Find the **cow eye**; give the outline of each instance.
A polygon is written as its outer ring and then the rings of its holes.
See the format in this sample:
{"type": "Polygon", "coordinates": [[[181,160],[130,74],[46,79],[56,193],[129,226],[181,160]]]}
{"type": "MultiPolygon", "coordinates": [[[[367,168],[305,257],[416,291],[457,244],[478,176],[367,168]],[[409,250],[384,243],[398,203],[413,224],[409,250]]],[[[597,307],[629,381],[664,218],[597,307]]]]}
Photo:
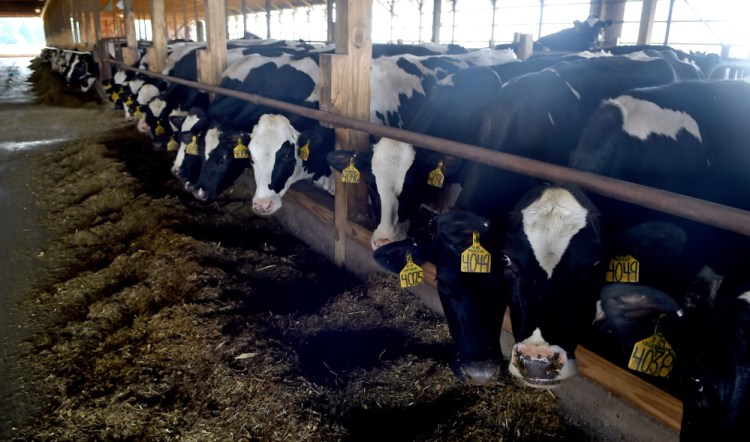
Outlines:
{"type": "Polygon", "coordinates": [[[501,257],[504,269],[503,270],[505,277],[511,279],[517,276],[518,272],[512,260],[507,254],[503,254],[501,257]]]}
{"type": "Polygon", "coordinates": [[[503,264],[506,269],[511,268],[512,268],[512,262],[509,256],[504,254],[502,256],[502,260],[503,264]]]}

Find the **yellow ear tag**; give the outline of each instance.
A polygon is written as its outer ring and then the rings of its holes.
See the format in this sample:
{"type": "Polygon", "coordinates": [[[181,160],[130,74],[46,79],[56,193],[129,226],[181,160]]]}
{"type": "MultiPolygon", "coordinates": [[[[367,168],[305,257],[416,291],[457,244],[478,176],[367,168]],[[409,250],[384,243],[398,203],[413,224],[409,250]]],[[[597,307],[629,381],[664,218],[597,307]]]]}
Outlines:
{"type": "Polygon", "coordinates": [[[245,159],[249,158],[249,150],[248,146],[244,145],[240,139],[238,139],[238,144],[234,147],[233,151],[233,155],[235,159],[245,159]]]}
{"type": "Polygon", "coordinates": [[[110,82],[108,85],[107,83],[104,87],[105,92],[108,92],[112,90],[113,86],[110,82]]]}
{"type": "Polygon", "coordinates": [[[663,378],[669,378],[676,359],[676,354],[668,342],[658,328],[658,324],[653,336],[640,341],[635,344],[627,367],[636,371],[663,378]]]}
{"type": "Polygon", "coordinates": [[[442,171],[443,161],[439,161],[438,166],[434,170],[429,173],[427,183],[432,186],[439,188],[443,187],[445,177],[442,171]]]}
{"type": "Polygon", "coordinates": [[[624,256],[616,256],[611,259],[608,266],[605,277],[605,282],[633,283],[637,283],[639,280],[639,274],[640,266],[639,261],[634,258],[630,255],[624,256]]]}
{"type": "Polygon", "coordinates": [[[130,106],[133,102],[132,98],[130,95],[124,104],[126,106],[130,106]]]}
{"type": "Polygon", "coordinates": [[[199,155],[198,147],[197,142],[197,137],[193,136],[191,141],[190,143],[186,145],[185,153],[189,155],[199,155]]]}
{"type": "Polygon", "coordinates": [[[353,156],[350,160],[350,165],[342,171],[342,182],[347,183],[359,183],[360,177],[360,173],[354,165],[354,159],[353,156]]]}
{"type": "Polygon", "coordinates": [[[403,269],[399,272],[400,288],[406,288],[416,286],[423,283],[424,279],[424,273],[421,267],[413,262],[411,253],[407,253],[406,258],[407,262],[403,269]]]}
{"type": "Polygon", "coordinates": [[[155,134],[158,135],[162,135],[166,133],[166,131],[162,125],[160,120],[157,120],[157,125],[154,131],[155,134]]]}
{"type": "Polygon", "coordinates": [[[491,268],[491,256],[489,252],[480,245],[479,240],[479,233],[474,230],[472,240],[472,245],[461,254],[461,272],[474,273],[489,273],[491,268]]]}
{"type": "Polygon", "coordinates": [[[118,92],[113,92],[111,95],[111,97],[112,101],[116,101],[118,100],[120,96],[118,92]]]}
{"type": "Polygon", "coordinates": [[[309,147],[309,140],[304,146],[300,147],[299,152],[299,156],[303,161],[307,161],[309,157],[310,152],[309,147]]]}
{"type": "Polygon", "coordinates": [[[134,118],[138,119],[142,118],[143,115],[140,108],[140,105],[137,105],[134,114],[133,113],[134,118]]]}
{"type": "Polygon", "coordinates": [[[179,149],[179,143],[172,137],[167,144],[167,151],[175,151],[179,149]]]}

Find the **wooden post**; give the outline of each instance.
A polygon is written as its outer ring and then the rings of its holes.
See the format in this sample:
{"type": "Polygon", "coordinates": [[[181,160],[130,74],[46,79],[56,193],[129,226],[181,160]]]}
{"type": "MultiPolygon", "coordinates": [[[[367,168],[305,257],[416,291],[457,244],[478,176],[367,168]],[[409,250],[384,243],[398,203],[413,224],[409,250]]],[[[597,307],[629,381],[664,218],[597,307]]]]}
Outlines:
{"type": "Polygon", "coordinates": [[[247,22],[247,9],[246,0],[242,0],[241,5],[242,18],[243,26],[243,33],[242,38],[244,38],[248,31],[247,22]]]}
{"type": "Polygon", "coordinates": [[[127,47],[123,49],[123,62],[131,66],[135,64],[138,60],[137,42],[136,38],[134,4],[134,0],[123,0],[124,10],[125,14],[124,18],[125,24],[125,32],[127,47]]]}
{"type": "Polygon", "coordinates": [[[518,47],[516,50],[516,54],[517,58],[521,60],[525,60],[529,58],[533,53],[533,34],[519,34],[518,47]]]}
{"type": "Polygon", "coordinates": [[[191,39],[191,35],[190,30],[188,25],[186,0],[182,0],[182,7],[183,21],[184,37],[187,41],[191,39]]]}
{"type": "Polygon", "coordinates": [[[335,23],[333,17],[333,10],[334,10],[333,6],[335,0],[327,0],[326,6],[327,26],[327,36],[326,43],[329,44],[333,43],[335,40],[335,23]]]}
{"type": "Polygon", "coordinates": [[[151,0],[151,21],[153,45],[148,51],[149,69],[154,72],[160,72],[164,69],[167,56],[167,31],[166,14],[164,0],[151,0]]]}
{"type": "Polygon", "coordinates": [[[441,15],[441,0],[434,0],[433,5],[432,35],[431,41],[434,43],[440,43],[440,37],[441,15]]]}
{"type": "Polygon", "coordinates": [[[215,85],[219,84],[223,72],[226,66],[227,37],[226,12],[224,5],[224,0],[206,0],[206,18],[207,36],[208,34],[206,49],[197,51],[198,65],[198,75],[199,81],[211,85],[215,85]]]}
{"type": "Polygon", "coordinates": [[[266,38],[269,39],[271,38],[271,15],[270,13],[272,5],[271,0],[266,0],[265,2],[266,16],[266,20],[267,34],[266,38]]]}
{"type": "Polygon", "coordinates": [[[602,47],[608,47],[617,46],[619,38],[621,37],[623,20],[624,20],[625,4],[626,2],[620,0],[604,0],[602,8],[601,20],[612,20],[613,24],[604,30],[604,35],[602,47]]]}
{"type": "Polygon", "coordinates": [[[638,45],[642,45],[649,44],[651,40],[652,30],[656,7],[657,0],[643,0],[642,10],[639,31],[637,42],[638,45]]]}
{"type": "MultiPolygon", "coordinates": [[[[370,74],[372,50],[371,30],[372,24],[372,1],[347,0],[336,2],[337,15],[335,33],[336,55],[321,55],[321,72],[322,84],[320,105],[321,109],[362,120],[369,120],[370,110],[370,74]]],[[[360,221],[368,217],[367,188],[362,179],[359,184],[341,183],[341,176],[337,172],[334,227],[334,262],[341,267],[346,259],[347,229],[348,220],[360,221]]],[[[367,133],[346,129],[336,129],[336,149],[362,151],[369,150],[369,137],[367,133]]]]}
{"type": "MultiPolygon", "coordinates": [[[[197,3],[197,0],[193,0],[194,2],[194,8],[196,27],[196,42],[202,42],[205,40],[205,36],[203,26],[199,18],[197,3]]],[[[204,11],[205,13],[205,8],[204,11]]]]}

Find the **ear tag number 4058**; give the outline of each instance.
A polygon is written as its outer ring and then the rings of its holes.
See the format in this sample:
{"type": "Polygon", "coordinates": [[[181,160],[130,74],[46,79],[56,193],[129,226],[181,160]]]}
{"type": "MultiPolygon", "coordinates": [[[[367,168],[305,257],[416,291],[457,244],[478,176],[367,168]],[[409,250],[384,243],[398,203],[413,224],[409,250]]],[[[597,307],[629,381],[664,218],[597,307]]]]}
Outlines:
{"type": "Polygon", "coordinates": [[[479,233],[474,230],[472,238],[472,245],[461,254],[461,271],[468,273],[489,273],[491,268],[491,256],[489,252],[480,245],[479,240],[479,233]]]}

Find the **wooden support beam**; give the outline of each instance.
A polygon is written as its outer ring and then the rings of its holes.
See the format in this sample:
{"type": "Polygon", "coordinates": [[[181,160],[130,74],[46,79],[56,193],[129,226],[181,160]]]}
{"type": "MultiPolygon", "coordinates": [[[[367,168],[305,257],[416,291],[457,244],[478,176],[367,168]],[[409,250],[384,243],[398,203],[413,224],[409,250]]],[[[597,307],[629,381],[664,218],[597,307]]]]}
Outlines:
{"type": "Polygon", "coordinates": [[[218,85],[221,79],[221,76],[226,66],[227,54],[227,36],[226,13],[224,0],[206,0],[206,14],[207,40],[206,49],[202,50],[198,50],[198,77],[200,82],[211,85],[218,85]]]}
{"type": "MultiPolygon", "coordinates": [[[[372,47],[371,33],[372,19],[372,2],[348,0],[337,2],[337,16],[335,34],[336,54],[321,56],[321,109],[362,120],[369,120],[370,108],[370,74],[372,47]]],[[[360,221],[368,217],[367,192],[366,184],[362,181],[358,184],[342,183],[337,175],[334,233],[334,260],[337,265],[342,266],[346,258],[347,225],[349,220],[360,221]]],[[[349,129],[336,129],[336,149],[364,151],[369,150],[369,134],[349,129]]]]}
{"type": "Polygon", "coordinates": [[[138,61],[137,40],[136,38],[135,23],[134,0],[123,0],[124,10],[125,34],[127,47],[123,49],[123,61],[129,65],[133,65],[138,61]]]}
{"type": "Polygon", "coordinates": [[[442,0],[434,0],[433,5],[432,35],[431,41],[434,43],[440,43],[440,38],[441,16],[441,8],[442,0]]]}
{"type": "Polygon", "coordinates": [[[604,30],[604,35],[602,47],[608,47],[617,46],[622,33],[622,26],[624,19],[624,15],[626,2],[619,0],[603,0],[601,18],[603,20],[612,20],[613,24],[604,30]]]}
{"type": "Polygon", "coordinates": [[[162,72],[165,66],[165,62],[167,57],[167,31],[166,14],[164,0],[151,0],[151,16],[152,36],[153,42],[152,47],[148,49],[149,69],[155,72],[162,72]]]}
{"type": "Polygon", "coordinates": [[[650,44],[651,39],[653,23],[655,15],[657,0],[643,0],[641,17],[638,37],[637,42],[638,45],[650,44]]]}

